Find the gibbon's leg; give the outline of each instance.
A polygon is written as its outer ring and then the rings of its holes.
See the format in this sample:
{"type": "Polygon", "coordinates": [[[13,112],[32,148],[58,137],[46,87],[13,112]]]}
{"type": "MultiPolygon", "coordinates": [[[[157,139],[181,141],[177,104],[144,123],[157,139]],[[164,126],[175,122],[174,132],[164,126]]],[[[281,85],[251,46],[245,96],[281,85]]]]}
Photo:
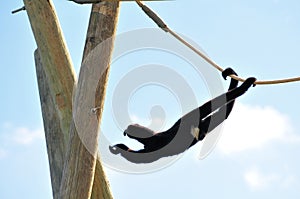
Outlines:
{"type": "Polygon", "coordinates": [[[117,144],[113,146],[109,146],[109,148],[110,152],[114,154],[118,154],[122,152],[122,151],[126,151],[130,150],[126,145],[122,144],[117,144]]]}
{"type": "MultiPolygon", "coordinates": [[[[214,129],[226,119],[227,119],[233,107],[234,100],[239,97],[247,91],[253,85],[256,80],[256,78],[250,77],[240,86],[224,94],[226,98],[228,103],[222,106],[219,110],[203,120],[200,124],[199,128],[200,128],[202,132],[207,133],[214,129]]],[[[218,96],[217,98],[213,99],[214,100],[218,100],[218,96]]]]}
{"type": "Polygon", "coordinates": [[[134,151],[128,148],[126,145],[122,144],[116,144],[118,145],[110,146],[109,149],[111,153],[116,155],[119,154],[127,160],[133,163],[150,163],[160,158],[158,157],[152,156],[148,154],[148,153],[145,149],[137,150],[139,151],[134,151]]]}
{"type": "Polygon", "coordinates": [[[163,132],[161,132],[159,133],[169,134],[169,135],[174,137],[176,134],[180,126],[181,122],[181,117],[180,119],[176,121],[174,125],[167,130],[163,132]]]}
{"type": "Polygon", "coordinates": [[[131,149],[127,150],[120,148],[123,146],[119,147],[119,146],[123,144],[118,144],[114,146],[109,148],[110,152],[116,155],[119,154],[124,158],[129,161],[133,163],[139,164],[140,163],[150,163],[155,161],[165,156],[162,156],[155,154],[150,153],[146,150],[144,149],[136,151],[130,150],[131,149]]]}
{"type": "Polygon", "coordinates": [[[109,151],[110,149],[111,153],[116,154],[127,152],[136,153],[146,153],[145,149],[138,150],[136,151],[132,150],[124,144],[117,144],[113,146],[109,146],[109,151]]]}

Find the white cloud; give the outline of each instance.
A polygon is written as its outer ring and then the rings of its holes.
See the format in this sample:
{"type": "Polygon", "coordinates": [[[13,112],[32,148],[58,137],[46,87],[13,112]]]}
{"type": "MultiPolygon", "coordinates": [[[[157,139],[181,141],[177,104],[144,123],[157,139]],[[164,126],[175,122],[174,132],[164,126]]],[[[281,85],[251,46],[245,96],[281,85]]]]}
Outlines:
{"type": "Polygon", "coordinates": [[[298,179],[296,176],[288,172],[283,174],[281,170],[277,173],[264,173],[260,171],[256,168],[253,168],[246,171],[243,176],[246,183],[250,188],[251,190],[255,191],[259,191],[265,189],[271,188],[272,189],[277,188],[284,189],[288,189],[293,186],[299,186],[298,179]]]}
{"type": "Polygon", "coordinates": [[[28,145],[32,143],[36,140],[42,139],[44,138],[43,131],[39,129],[37,130],[31,130],[27,128],[23,127],[19,128],[15,128],[13,131],[12,138],[16,143],[23,145],[28,145]]]}
{"type": "Polygon", "coordinates": [[[224,131],[217,145],[219,149],[222,153],[229,154],[236,152],[240,152],[245,150],[256,149],[260,148],[265,146],[271,142],[276,141],[284,141],[291,142],[300,140],[297,136],[292,134],[292,128],[290,123],[288,117],[273,108],[269,107],[250,106],[239,103],[237,103],[234,108],[232,113],[226,121],[224,127],[224,131]]]}
{"type": "Polygon", "coordinates": [[[248,186],[253,190],[259,190],[264,189],[269,187],[274,183],[278,182],[280,178],[279,177],[278,175],[274,174],[268,174],[270,175],[263,174],[256,169],[251,169],[253,170],[246,171],[244,175],[244,178],[248,186]]]}
{"type": "Polygon", "coordinates": [[[44,134],[42,130],[40,129],[32,130],[28,128],[24,127],[17,127],[11,123],[3,123],[0,127],[0,160],[9,157],[13,153],[15,152],[11,150],[15,147],[32,146],[30,145],[36,142],[41,142],[44,138],[44,134]]]}
{"type": "Polygon", "coordinates": [[[6,123],[2,125],[1,134],[0,132],[1,138],[1,142],[3,145],[11,145],[11,143],[13,143],[23,145],[29,145],[38,140],[44,139],[44,134],[42,129],[37,129],[33,130],[26,127],[17,127],[14,125],[10,123],[6,123]]]}

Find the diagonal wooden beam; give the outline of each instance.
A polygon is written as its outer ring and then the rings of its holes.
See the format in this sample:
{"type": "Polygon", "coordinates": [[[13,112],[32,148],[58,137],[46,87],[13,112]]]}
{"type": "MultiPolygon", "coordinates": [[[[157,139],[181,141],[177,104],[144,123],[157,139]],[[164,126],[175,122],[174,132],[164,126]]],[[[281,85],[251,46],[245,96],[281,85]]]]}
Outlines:
{"type": "Polygon", "coordinates": [[[35,58],[40,97],[47,148],[49,163],[53,196],[54,199],[57,199],[60,187],[63,170],[63,166],[65,161],[65,154],[69,138],[69,130],[72,118],[72,96],[75,79],[75,75],[72,64],[64,38],[51,0],[41,0],[37,1],[33,0],[24,0],[24,2],[34,36],[39,50],[35,52],[35,58]]]}
{"type": "Polygon", "coordinates": [[[49,87],[51,95],[59,116],[62,125],[63,133],[62,138],[64,143],[67,143],[69,137],[68,133],[72,116],[72,96],[75,79],[75,74],[70,56],[66,44],[65,40],[62,35],[62,31],[53,5],[51,0],[23,0],[26,8],[27,14],[29,18],[31,26],[40,54],[42,63],[49,82],[49,87]]]}

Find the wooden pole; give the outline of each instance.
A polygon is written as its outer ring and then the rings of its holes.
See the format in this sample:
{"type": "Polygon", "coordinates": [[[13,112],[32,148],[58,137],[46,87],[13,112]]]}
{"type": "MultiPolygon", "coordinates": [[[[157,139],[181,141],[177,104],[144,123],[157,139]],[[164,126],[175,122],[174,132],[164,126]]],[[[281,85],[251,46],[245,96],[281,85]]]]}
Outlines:
{"type": "MultiPolygon", "coordinates": [[[[92,191],[92,198],[112,198],[100,161],[97,161],[97,165],[95,170],[97,150],[98,124],[101,119],[102,111],[98,111],[95,118],[83,125],[86,128],[82,135],[87,135],[93,138],[89,145],[93,150],[87,149],[83,142],[85,139],[79,137],[77,130],[76,122],[72,122],[72,96],[75,78],[68,51],[65,44],[54,8],[51,0],[24,0],[24,2],[35,38],[40,52],[35,54],[42,107],[42,109],[46,134],[50,166],[53,191],[54,198],[89,198],[92,191]],[[65,162],[63,176],[61,175],[63,162],[65,162]],[[60,183],[60,194],[57,188],[60,183]],[[96,176],[94,179],[94,172],[96,172],[96,176]],[[68,134],[70,129],[70,139],[68,134]],[[50,138],[54,136],[56,140],[50,138]],[[66,158],[64,155],[67,150],[66,158]],[[54,157],[57,155],[61,157],[54,157]]],[[[86,107],[90,107],[89,100],[94,100],[94,106],[99,106],[103,108],[106,84],[108,75],[109,64],[113,43],[109,41],[99,55],[103,60],[99,63],[104,72],[97,84],[93,84],[96,77],[89,74],[96,74],[101,75],[97,71],[99,67],[95,65],[84,65],[81,69],[79,81],[75,99],[79,102],[76,107],[77,113],[86,107]],[[91,85],[96,85],[96,93],[91,93],[89,89],[91,85]],[[88,96],[87,101],[84,96],[88,96]]],[[[108,3],[103,2],[98,5],[94,5],[91,16],[90,27],[88,33],[85,51],[85,55],[97,45],[107,38],[114,35],[117,20],[119,4],[118,2],[108,3]]],[[[83,121],[88,121],[89,117],[85,113],[77,115],[83,121]]]]}
{"type": "Polygon", "coordinates": [[[45,135],[47,147],[48,158],[49,160],[50,172],[52,187],[53,198],[58,199],[64,162],[65,152],[65,147],[61,139],[62,135],[63,135],[63,131],[61,127],[61,122],[59,118],[58,112],[55,108],[55,104],[51,96],[50,90],[47,78],[41,59],[38,49],[34,53],[36,69],[40,99],[42,114],[43,118],[45,135]]]}
{"type": "Polygon", "coordinates": [[[68,147],[64,172],[60,192],[61,198],[84,199],[89,199],[91,195],[95,198],[112,198],[101,164],[97,161],[98,149],[98,130],[102,115],[110,62],[111,55],[113,47],[113,40],[108,40],[108,42],[102,42],[115,35],[119,6],[119,2],[102,2],[93,5],[90,19],[83,59],[74,101],[74,120],[71,126],[70,133],[71,137],[68,147]],[[95,107],[101,107],[95,115],[91,115],[90,110],[95,107]],[[92,189],[97,190],[92,194],[92,189]],[[96,161],[99,165],[96,168],[96,161]],[[96,171],[96,176],[93,175],[96,171]],[[101,44],[99,49],[99,44],[101,44]]]}
{"type": "Polygon", "coordinates": [[[75,79],[75,75],[72,64],[60,27],[54,8],[52,4],[51,0],[41,0],[37,1],[33,0],[24,0],[24,2],[39,51],[35,52],[36,67],[37,73],[40,96],[44,125],[51,176],[52,190],[54,199],[57,199],[60,187],[63,170],[63,166],[65,161],[65,153],[69,138],[69,130],[72,117],[72,96],[75,79]]]}
{"type": "Polygon", "coordinates": [[[59,117],[62,124],[63,133],[62,138],[63,139],[62,143],[66,144],[69,138],[68,134],[72,115],[72,96],[75,79],[75,75],[72,62],[64,39],[62,33],[55,10],[51,0],[23,0],[25,5],[26,9],[35,38],[40,54],[44,70],[47,75],[51,95],[56,108],[58,111],[59,117]]]}
{"type": "MultiPolygon", "coordinates": [[[[102,1],[103,0],[70,0],[68,1],[73,1],[74,3],[81,4],[87,4],[98,3],[102,1]]],[[[134,0],[105,0],[109,2],[116,1],[121,1],[125,2],[132,1],[136,1],[134,0]]],[[[142,0],[145,1],[168,1],[166,0],[142,0]]]]}
{"type": "MultiPolygon", "coordinates": [[[[111,58],[111,54],[113,46],[113,39],[115,37],[117,23],[119,10],[119,2],[103,2],[99,4],[94,4],[91,11],[90,20],[86,38],[85,50],[84,48],[82,63],[96,46],[108,39],[112,39],[109,43],[110,43],[109,55],[107,56],[108,62],[111,58]]],[[[104,173],[102,165],[100,161],[99,155],[98,157],[95,170],[94,183],[93,183],[91,199],[100,199],[98,198],[113,199],[112,195],[104,173]]],[[[105,71],[102,75],[103,78],[98,83],[97,89],[95,107],[103,107],[104,103],[106,83],[107,81],[109,69],[109,64],[108,64],[105,71]]],[[[102,116],[99,116],[99,121],[100,121],[102,116]]],[[[103,110],[103,108],[100,109],[103,110]]]]}

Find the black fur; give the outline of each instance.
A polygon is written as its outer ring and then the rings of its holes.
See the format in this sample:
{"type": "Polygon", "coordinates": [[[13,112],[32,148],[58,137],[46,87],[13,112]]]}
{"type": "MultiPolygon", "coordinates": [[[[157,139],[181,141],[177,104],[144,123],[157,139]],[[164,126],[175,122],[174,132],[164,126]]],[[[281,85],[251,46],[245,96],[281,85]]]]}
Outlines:
{"type": "MultiPolygon", "coordinates": [[[[164,157],[180,154],[195,144],[199,141],[203,140],[206,135],[224,121],[229,115],[233,108],[235,99],[243,94],[252,86],[254,86],[255,78],[251,77],[246,80],[242,85],[238,87],[238,81],[232,78],[227,92],[205,103],[201,106],[193,110],[182,117],[169,129],[163,132],[156,133],[147,128],[137,124],[128,126],[123,135],[138,141],[144,145],[144,149],[133,151],[123,144],[119,144],[108,147],[113,154],[120,154],[128,160],[134,163],[150,163],[164,157]],[[192,133],[192,129],[196,128],[200,129],[196,134],[192,133]]],[[[228,68],[221,73],[224,79],[231,74],[238,75],[230,68],[228,68]]]]}

